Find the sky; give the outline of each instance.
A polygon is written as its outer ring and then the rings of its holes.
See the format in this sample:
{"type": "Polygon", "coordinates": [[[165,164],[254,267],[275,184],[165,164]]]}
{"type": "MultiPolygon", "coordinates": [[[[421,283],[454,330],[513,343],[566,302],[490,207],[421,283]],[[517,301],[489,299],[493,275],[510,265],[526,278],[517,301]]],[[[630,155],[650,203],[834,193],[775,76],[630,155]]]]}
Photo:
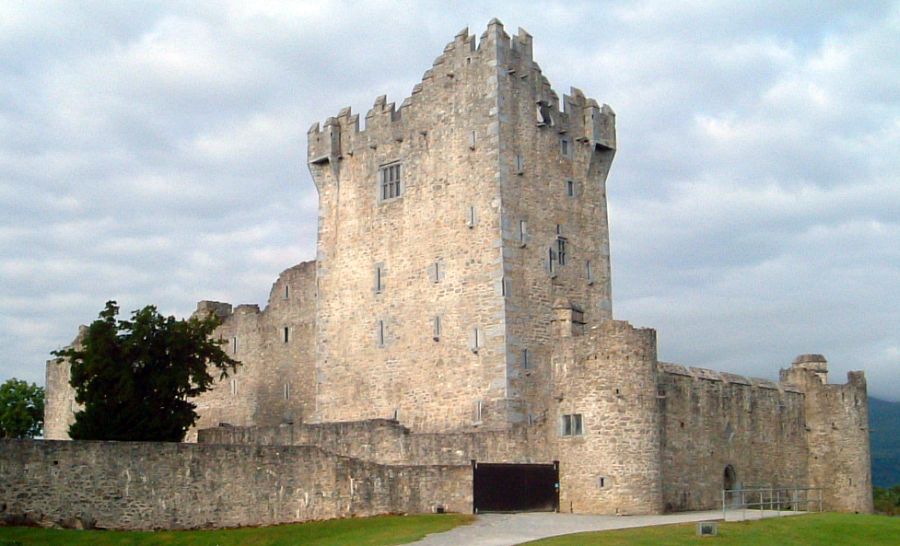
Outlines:
{"type": "Polygon", "coordinates": [[[306,165],[306,130],[347,106],[364,115],[380,94],[400,104],[460,28],[479,36],[491,18],[498,17],[511,35],[521,26],[534,36],[534,56],[560,96],[574,86],[617,111],[618,151],[608,180],[614,317],[658,330],[660,360],[772,379],[800,353],[822,353],[828,357],[832,382],[844,382],[847,370],[865,369],[871,396],[900,401],[900,2],[761,1],[757,2],[487,2],[143,2],[56,2],[0,0],[0,382],[12,376],[43,384],[45,361],[114,298],[126,312],[153,303],[164,313],[187,317],[201,299],[264,304],[278,272],[315,256],[317,196],[306,165]]]}

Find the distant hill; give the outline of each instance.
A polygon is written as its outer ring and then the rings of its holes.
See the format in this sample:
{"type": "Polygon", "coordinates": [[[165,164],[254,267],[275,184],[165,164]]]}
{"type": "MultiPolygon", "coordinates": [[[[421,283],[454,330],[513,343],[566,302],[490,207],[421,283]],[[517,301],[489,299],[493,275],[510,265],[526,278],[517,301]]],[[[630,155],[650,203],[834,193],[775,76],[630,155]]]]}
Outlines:
{"type": "Polygon", "coordinates": [[[869,415],[872,464],[872,481],[874,486],[887,487],[900,484],[900,402],[890,402],[869,397],[869,415]]]}

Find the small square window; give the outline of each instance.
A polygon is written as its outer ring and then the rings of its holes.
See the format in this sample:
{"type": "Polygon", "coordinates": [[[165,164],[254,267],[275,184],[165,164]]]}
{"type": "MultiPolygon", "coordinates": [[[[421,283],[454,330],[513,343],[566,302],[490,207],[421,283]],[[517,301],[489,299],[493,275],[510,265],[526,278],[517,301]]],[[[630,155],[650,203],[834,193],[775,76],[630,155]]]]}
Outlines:
{"type": "Polygon", "coordinates": [[[560,425],[560,436],[583,436],[583,420],[581,414],[566,414],[561,416],[560,425]]]}

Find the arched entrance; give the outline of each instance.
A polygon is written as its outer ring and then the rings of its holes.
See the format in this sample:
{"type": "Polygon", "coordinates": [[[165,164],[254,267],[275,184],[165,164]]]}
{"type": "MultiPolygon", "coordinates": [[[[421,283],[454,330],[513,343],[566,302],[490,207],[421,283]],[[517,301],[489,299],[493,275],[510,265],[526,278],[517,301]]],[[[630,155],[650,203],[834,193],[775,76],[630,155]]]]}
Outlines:
{"type": "Polygon", "coordinates": [[[741,501],[740,498],[742,496],[734,491],[740,488],[737,479],[736,471],[732,465],[728,464],[725,468],[723,474],[723,490],[727,491],[726,496],[726,500],[730,506],[735,507],[739,506],[741,501]]]}

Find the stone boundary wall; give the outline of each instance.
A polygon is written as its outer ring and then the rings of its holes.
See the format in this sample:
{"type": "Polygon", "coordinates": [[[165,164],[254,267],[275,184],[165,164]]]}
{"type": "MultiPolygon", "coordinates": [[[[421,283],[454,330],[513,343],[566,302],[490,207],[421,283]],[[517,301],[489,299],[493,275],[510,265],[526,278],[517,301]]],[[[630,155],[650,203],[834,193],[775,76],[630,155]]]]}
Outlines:
{"type": "Polygon", "coordinates": [[[394,513],[426,513],[440,506],[449,511],[470,512],[472,505],[472,473],[470,465],[387,466],[336,455],[311,446],[281,446],[25,440],[0,440],[0,520],[13,521],[23,517],[46,524],[66,525],[77,520],[108,529],[177,529],[269,525],[323,519],[394,513]]]}
{"type": "Polygon", "coordinates": [[[532,441],[525,427],[516,427],[506,430],[472,431],[452,433],[414,433],[396,421],[385,419],[314,424],[283,425],[275,427],[238,427],[226,426],[199,430],[198,441],[203,444],[296,445],[312,445],[337,454],[382,464],[457,465],[469,464],[472,459],[484,462],[543,463],[552,461],[552,457],[544,450],[535,448],[540,443],[532,441]]]}
{"type": "Polygon", "coordinates": [[[667,512],[721,508],[721,492],[725,485],[725,468],[731,466],[735,482],[729,488],[809,486],[808,457],[804,395],[794,386],[722,372],[667,363],[658,363],[659,377],[657,400],[660,416],[663,496],[664,508],[667,512]]]}

